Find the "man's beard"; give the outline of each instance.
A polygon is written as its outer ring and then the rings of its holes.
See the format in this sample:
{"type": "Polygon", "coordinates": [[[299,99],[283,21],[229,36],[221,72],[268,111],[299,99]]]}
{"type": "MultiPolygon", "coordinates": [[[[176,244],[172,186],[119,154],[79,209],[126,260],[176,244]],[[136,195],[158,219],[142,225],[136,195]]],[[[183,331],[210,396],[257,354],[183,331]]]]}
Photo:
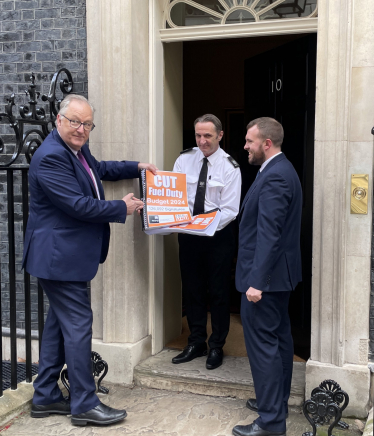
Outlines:
{"type": "Polygon", "coordinates": [[[262,148],[253,153],[251,153],[248,157],[248,161],[250,165],[258,165],[260,166],[266,161],[265,154],[262,148]]]}

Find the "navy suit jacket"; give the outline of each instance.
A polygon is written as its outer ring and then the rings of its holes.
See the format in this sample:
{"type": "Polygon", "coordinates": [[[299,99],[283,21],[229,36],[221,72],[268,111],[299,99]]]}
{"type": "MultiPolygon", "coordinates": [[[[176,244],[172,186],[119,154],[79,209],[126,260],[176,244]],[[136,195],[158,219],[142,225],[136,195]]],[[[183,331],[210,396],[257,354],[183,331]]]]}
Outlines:
{"type": "Polygon", "coordinates": [[[100,180],[114,181],[139,177],[138,162],[97,161],[91,154],[87,143],[82,147],[81,151],[95,175],[100,195],[98,199],[94,184],[89,174],[71,150],[67,147],[56,130],[53,130],[34,154],[29,168],[30,212],[26,232],[24,246],[23,266],[27,272],[36,277],[52,280],[71,281],[89,281],[96,275],[99,264],[105,261],[108,252],[110,233],[109,222],[125,223],[127,212],[126,204],[121,200],[104,201],[104,192],[100,180]]]}
{"type": "Polygon", "coordinates": [[[265,292],[288,291],[293,290],[301,279],[300,228],[301,230],[302,193],[300,181],[294,168],[283,153],[271,160],[250,187],[244,200],[239,215],[239,247],[236,271],[236,286],[239,292],[245,293],[251,287],[265,292]]]}

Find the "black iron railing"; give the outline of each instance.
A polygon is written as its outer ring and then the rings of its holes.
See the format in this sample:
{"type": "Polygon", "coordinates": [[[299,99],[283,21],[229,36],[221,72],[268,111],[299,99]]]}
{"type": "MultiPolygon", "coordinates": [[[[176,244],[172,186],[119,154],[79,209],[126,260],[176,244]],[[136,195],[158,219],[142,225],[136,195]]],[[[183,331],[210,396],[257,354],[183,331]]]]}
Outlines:
{"type": "MultiPolygon", "coordinates": [[[[7,244],[8,250],[7,257],[8,277],[7,290],[9,294],[9,324],[11,376],[11,389],[17,389],[17,383],[18,358],[17,353],[17,272],[16,268],[17,262],[16,243],[15,216],[15,210],[18,205],[16,201],[15,187],[16,187],[15,179],[20,177],[21,189],[21,210],[17,212],[17,216],[21,215],[22,219],[23,237],[26,228],[28,213],[28,165],[13,165],[8,167],[0,168],[0,173],[6,172],[7,202],[7,244]]],[[[24,297],[25,351],[25,367],[26,381],[31,383],[32,379],[31,334],[31,293],[30,276],[24,271],[23,280],[24,297]]],[[[38,295],[39,317],[38,329],[40,338],[42,333],[44,324],[43,311],[43,291],[39,290],[38,295]]],[[[1,380],[4,380],[2,372],[2,366],[0,364],[1,380]]],[[[3,334],[0,337],[1,344],[0,353],[2,349],[3,334]]],[[[3,386],[1,383],[0,388],[0,395],[2,395],[3,386]]],[[[0,361],[4,361],[2,354],[0,361]]]]}
{"type": "MultiPolygon", "coordinates": [[[[0,284],[2,290],[5,285],[9,295],[9,319],[10,343],[10,389],[17,389],[17,381],[20,371],[25,373],[26,382],[31,382],[34,370],[32,363],[31,277],[25,270],[22,277],[24,296],[24,317],[25,363],[17,364],[17,284],[21,278],[17,274],[17,254],[19,266],[20,254],[16,252],[16,236],[15,223],[21,222],[24,237],[29,212],[28,169],[32,156],[48,134],[54,127],[60,103],[65,96],[73,90],[73,81],[70,72],[63,68],[54,74],[48,95],[41,96],[36,90],[35,77],[32,73],[30,78],[31,82],[29,88],[25,93],[29,98],[28,105],[19,106],[19,118],[12,113],[16,102],[14,93],[7,101],[4,112],[0,114],[0,121],[7,122],[13,131],[14,141],[8,146],[12,149],[12,153],[4,153],[6,144],[4,140],[0,137],[0,153],[2,153],[0,164],[0,174],[6,174],[7,200],[7,245],[8,249],[6,254],[8,278],[7,283],[1,283],[1,273],[0,277],[0,284]],[[44,102],[45,107],[40,107],[41,101],[44,102]],[[28,125],[32,127],[27,130],[24,128],[28,125]],[[59,90],[56,88],[59,82],[59,90]],[[17,189],[21,192],[20,197],[17,189]]],[[[37,293],[38,321],[38,338],[41,339],[44,325],[44,295],[41,287],[38,283],[37,293]]],[[[3,342],[3,333],[0,337],[0,362],[3,362],[2,348],[3,342]]],[[[3,310],[0,299],[1,324],[3,328],[3,310]]],[[[3,382],[3,365],[0,363],[0,375],[3,382]]],[[[0,396],[3,396],[3,383],[0,384],[0,396]]],[[[9,362],[5,363],[8,372],[9,362]]],[[[39,340],[39,352],[41,342],[39,340]]]]}

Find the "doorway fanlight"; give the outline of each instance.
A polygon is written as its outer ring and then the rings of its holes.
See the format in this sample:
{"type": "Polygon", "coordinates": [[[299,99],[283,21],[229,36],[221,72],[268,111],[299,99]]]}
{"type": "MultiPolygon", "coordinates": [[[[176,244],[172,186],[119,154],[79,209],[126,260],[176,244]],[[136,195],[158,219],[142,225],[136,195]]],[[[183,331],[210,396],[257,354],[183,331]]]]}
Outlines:
{"type": "MultiPolygon", "coordinates": [[[[307,0],[286,0],[284,3],[280,4],[273,9],[275,13],[279,15],[282,18],[287,15],[287,16],[297,14],[300,18],[305,11],[306,5],[307,0]]],[[[275,3],[277,1],[275,0],[270,0],[271,3],[275,3]]]]}
{"type": "Polygon", "coordinates": [[[214,25],[237,24],[255,22],[266,20],[275,20],[287,18],[312,18],[317,16],[318,4],[318,0],[169,0],[165,10],[165,28],[189,27],[200,26],[214,25]]]}

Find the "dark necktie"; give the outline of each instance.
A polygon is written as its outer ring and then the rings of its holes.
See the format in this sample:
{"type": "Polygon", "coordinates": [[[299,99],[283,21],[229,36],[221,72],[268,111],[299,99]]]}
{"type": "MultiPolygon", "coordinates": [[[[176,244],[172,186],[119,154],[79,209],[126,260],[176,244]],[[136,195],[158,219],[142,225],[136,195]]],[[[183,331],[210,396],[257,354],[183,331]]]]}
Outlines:
{"type": "Polygon", "coordinates": [[[208,169],[208,159],[205,157],[203,160],[203,164],[200,173],[196,193],[193,211],[193,216],[203,213],[204,213],[204,208],[206,188],[206,184],[208,169]]]}
{"type": "Polygon", "coordinates": [[[88,164],[86,160],[81,152],[82,151],[78,151],[77,155],[78,159],[82,164],[90,176],[94,184],[95,188],[96,188],[92,173],[88,164]]]}

